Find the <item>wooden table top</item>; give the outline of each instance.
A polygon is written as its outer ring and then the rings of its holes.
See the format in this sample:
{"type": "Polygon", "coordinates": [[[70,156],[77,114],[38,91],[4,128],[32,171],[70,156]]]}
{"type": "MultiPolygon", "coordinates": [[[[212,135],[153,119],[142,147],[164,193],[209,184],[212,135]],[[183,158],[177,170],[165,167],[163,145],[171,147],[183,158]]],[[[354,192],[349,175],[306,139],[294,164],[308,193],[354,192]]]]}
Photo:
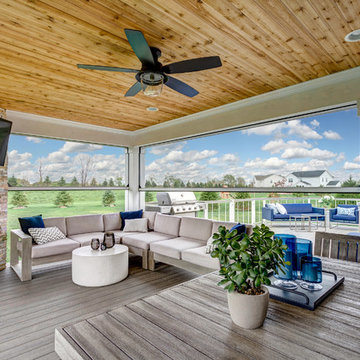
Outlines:
{"type": "Polygon", "coordinates": [[[228,310],[226,292],[216,284],[220,277],[214,273],[200,277],[117,309],[58,330],[56,337],[56,349],[71,346],[72,351],[76,351],[76,358],[91,359],[147,359],[217,359],[338,359],[360,359],[360,264],[327,259],[323,259],[323,268],[345,277],[345,282],[314,311],[307,310],[270,299],[267,317],[262,328],[254,330],[243,330],[232,323],[228,310]]]}

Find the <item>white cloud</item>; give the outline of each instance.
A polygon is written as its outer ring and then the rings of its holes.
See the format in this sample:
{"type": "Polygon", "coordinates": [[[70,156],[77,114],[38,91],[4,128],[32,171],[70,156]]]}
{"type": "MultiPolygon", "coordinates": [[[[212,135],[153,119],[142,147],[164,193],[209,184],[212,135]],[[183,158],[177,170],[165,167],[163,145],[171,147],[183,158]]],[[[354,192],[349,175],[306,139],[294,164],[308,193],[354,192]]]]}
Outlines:
{"type": "Polygon", "coordinates": [[[358,157],[355,157],[353,161],[358,162],[360,162],[360,155],[356,156],[358,157]]]}
{"type": "Polygon", "coordinates": [[[340,162],[345,160],[345,154],[346,153],[342,152],[336,157],[336,162],[340,162]]]}
{"type": "Polygon", "coordinates": [[[26,137],[26,140],[30,142],[37,143],[41,143],[42,141],[42,139],[37,137],[26,137]]]}
{"type": "Polygon", "coordinates": [[[301,123],[301,120],[293,120],[288,122],[288,134],[291,135],[296,135],[302,138],[307,139],[317,140],[322,138],[322,135],[318,134],[315,130],[311,129],[308,125],[301,123]]]}
{"type": "Polygon", "coordinates": [[[9,162],[14,163],[16,163],[28,160],[32,157],[32,154],[28,152],[24,153],[19,153],[18,150],[13,150],[9,152],[8,155],[9,162]]]}
{"type": "Polygon", "coordinates": [[[320,125],[319,120],[318,122],[315,118],[314,120],[312,120],[310,124],[315,127],[318,127],[320,125]]]}
{"type": "Polygon", "coordinates": [[[243,131],[244,134],[253,135],[273,135],[276,133],[278,133],[287,126],[285,122],[280,122],[282,123],[277,123],[255,127],[250,129],[244,130],[243,131]]]}
{"type": "Polygon", "coordinates": [[[280,140],[274,140],[270,141],[264,145],[260,148],[264,151],[268,151],[272,154],[278,153],[285,149],[290,148],[296,147],[297,148],[310,148],[313,146],[312,145],[305,141],[301,142],[295,140],[291,140],[286,142],[282,139],[278,139],[280,140]]]}
{"type": "Polygon", "coordinates": [[[220,157],[214,157],[209,159],[208,163],[211,165],[227,165],[231,163],[235,163],[240,161],[239,157],[236,155],[231,153],[227,153],[220,157]]]}
{"type": "Polygon", "coordinates": [[[355,163],[346,161],[343,167],[346,170],[356,170],[360,169],[360,165],[359,163],[355,163]]]}
{"type": "Polygon", "coordinates": [[[298,148],[289,148],[284,151],[284,152],[281,157],[285,159],[307,158],[320,159],[329,159],[335,157],[337,154],[327,150],[323,150],[316,148],[309,150],[310,149],[298,148]]]}
{"type": "Polygon", "coordinates": [[[63,163],[69,161],[70,157],[64,153],[60,151],[58,151],[50,153],[46,159],[46,162],[56,162],[63,163]]]}
{"type": "Polygon", "coordinates": [[[330,130],[328,130],[323,133],[323,134],[326,139],[333,140],[341,140],[342,138],[337,132],[330,130]]]}
{"type": "Polygon", "coordinates": [[[199,151],[193,150],[185,152],[184,152],[180,150],[175,150],[171,151],[165,156],[157,161],[162,164],[169,162],[173,162],[182,163],[192,161],[196,161],[204,159],[206,159],[215,155],[216,155],[217,151],[213,150],[205,150],[199,151]]]}
{"type": "Polygon", "coordinates": [[[253,168],[274,169],[278,169],[286,165],[288,163],[284,160],[280,159],[276,157],[270,157],[272,158],[265,159],[257,158],[254,160],[252,160],[245,162],[244,167],[249,168],[253,168]]]}
{"type": "Polygon", "coordinates": [[[103,148],[103,146],[95,144],[81,143],[70,142],[66,142],[63,146],[59,151],[66,153],[85,152],[89,152],[99,150],[103,148]]]}
{"type": "Polygon", "coordinates": [[[173,143],[169,144],[157,145],[153,147],[151,147],[150,152],[151,153],[155,155],[160,155],[167,154],[171,151],[183,150],[181,149],[186,145],[186,141],[182,141],[182,142],[173,143]]]}

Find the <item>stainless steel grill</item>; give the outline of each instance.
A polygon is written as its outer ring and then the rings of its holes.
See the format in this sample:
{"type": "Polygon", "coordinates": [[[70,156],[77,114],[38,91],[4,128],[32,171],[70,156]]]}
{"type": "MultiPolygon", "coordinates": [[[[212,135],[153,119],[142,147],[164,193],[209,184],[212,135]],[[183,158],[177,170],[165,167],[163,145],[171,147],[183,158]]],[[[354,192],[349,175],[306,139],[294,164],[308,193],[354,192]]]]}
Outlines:
{"type": "Polygon", "coordinates": [[[199,203],[196,198],[194,192],[158,192],[157,195],[158,204],[147,204],[145,208],[148,211],[155,211],[166,214],[185,216],[196,216],[197,212],[201,210],[205,207],[203,203],[199,203]]]}

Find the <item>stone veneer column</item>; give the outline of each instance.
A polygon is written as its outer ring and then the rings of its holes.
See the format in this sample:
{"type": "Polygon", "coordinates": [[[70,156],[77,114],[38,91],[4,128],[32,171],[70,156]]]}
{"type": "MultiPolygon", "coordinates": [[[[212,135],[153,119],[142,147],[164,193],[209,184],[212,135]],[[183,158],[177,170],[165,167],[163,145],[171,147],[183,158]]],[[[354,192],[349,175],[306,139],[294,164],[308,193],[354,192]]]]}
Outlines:
{"type": "MultiPolygon", "coordinates": [[[[6,268],[6,256],[7,234],[7,194],[8,190],[7,175],[7,160],[4,167],[0,167],[0,271],[6,268]]],[[[0,117],[5,118],[5,110],[0,109],[0,117]]]]}

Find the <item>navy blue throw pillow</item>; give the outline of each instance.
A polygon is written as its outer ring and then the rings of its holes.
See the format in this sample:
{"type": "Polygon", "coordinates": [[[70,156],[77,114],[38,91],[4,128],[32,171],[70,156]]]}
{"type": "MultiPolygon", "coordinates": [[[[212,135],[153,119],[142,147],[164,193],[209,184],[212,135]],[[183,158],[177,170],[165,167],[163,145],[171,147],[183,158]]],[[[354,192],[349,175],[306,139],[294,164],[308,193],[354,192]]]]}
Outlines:
{"type": "Polygon", "coordinates": [[[39,216],[28,217],[18,218],[20,225],[22,231],[26,234],[30,235],[28,231],[29,228],[45,228],[45,225],[42,218],[42,215],[37,215],[39,216]]]}
{"type": "MultiPolygon", "coordinates": [[[[245,234],[246,232],[246,226],[245,224],[241,224],[239,223],[235,225],[230,229],[230,233],[231,232],[234,230],[238,231],[237,232],[237,235],[245,234]]],[[[241,240],[243,236],[239,239],[241,240]]]]}
{"type": "Polygon", "coordinates": [[[142,218],[143,212],[142,208],[141,210],[134,211],[120,212],[120,214],[122,222],[121,226],[121,230],[123,230],[125,225],[125,220],[128,219],[135,219],[142,218]]]}

